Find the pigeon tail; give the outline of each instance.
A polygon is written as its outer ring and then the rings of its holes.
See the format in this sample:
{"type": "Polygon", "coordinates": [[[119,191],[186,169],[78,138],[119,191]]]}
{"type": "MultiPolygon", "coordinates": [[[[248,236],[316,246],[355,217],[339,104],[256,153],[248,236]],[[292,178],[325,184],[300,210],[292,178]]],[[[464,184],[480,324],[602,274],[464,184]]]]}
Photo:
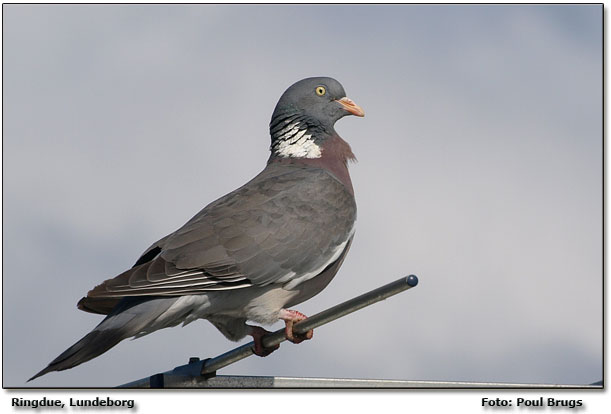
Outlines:
{"type": "Polygon", "coordinates": [[[60,371],[75,367],[96,357],[107,351],[124,339],[140,334],[147,333],[146,329],[176,301],[165,298],[127,298],[122,299],[108,316],[90,332],[56,358],[45,368],[29,379],[28,382],[53,371],[60,371]]]}
{"type": "Polygon", "coordinates": [[[59,371],[68,369],[74,367],[92,359],[105,352],[125,338],[123,330],[119,328],[111,329],[104,329],[102,326],[104,322],[53,360],[48,366],[29,379],[28,382],[48,373],[54,371],[59,371]],[[98,330],[101,326],[102,330],[98,330]]]}

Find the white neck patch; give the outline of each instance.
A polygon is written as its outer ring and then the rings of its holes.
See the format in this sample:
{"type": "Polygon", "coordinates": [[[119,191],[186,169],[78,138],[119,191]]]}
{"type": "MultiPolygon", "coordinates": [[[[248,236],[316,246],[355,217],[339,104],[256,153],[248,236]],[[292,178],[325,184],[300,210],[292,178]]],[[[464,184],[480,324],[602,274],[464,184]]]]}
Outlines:
{"type": "Polygon", "coordinates": [[[276,154],[282,157],[303,158],[321,158],[322,148],[316,144],[312,138],[312,134],[307,134],[307,129],[299,130],[300,122],[293,122],[279,132],[277,137],[278,143],[275,147],[274,150],[276,154]]]}

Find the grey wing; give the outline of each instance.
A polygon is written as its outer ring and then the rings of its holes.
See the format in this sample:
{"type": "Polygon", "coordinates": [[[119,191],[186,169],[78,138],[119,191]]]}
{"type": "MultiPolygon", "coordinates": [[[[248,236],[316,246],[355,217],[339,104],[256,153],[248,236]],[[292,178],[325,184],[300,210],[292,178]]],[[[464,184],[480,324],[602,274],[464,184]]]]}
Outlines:
{"type": "Polygon", "coordinates": [[[114,278],[106,281],[88,293],[88,297],[95,298],[133,296],[171,296],[201,293],[210,290],[243,288],[248,286],[281,283],[289,289],[316,275],[340,256],[352,235],[356,209],[353,197],[338,180],[323,170],[308,168],[283,168],[265,170],[246,185],[214,202],[201,211],[180,229],[151,246],[133,268],[114,278]]]}

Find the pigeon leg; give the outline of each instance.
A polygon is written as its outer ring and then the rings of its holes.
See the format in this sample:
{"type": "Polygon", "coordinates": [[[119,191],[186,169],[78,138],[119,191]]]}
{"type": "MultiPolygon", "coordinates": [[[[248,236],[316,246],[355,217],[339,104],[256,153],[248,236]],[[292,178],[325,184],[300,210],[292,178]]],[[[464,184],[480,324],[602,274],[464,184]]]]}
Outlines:
{"type": "Polygon", "coordinates": [[[285,320],[285,335],[288,340],[296,344],[301,343],[302,341],[311,339],[313,336],[313,330],[310,330],[304,334],[298,335],[293,332],[293,324],[307,318],[307,316],[295,310],[281,309],[280,314],[280,319],[285,320]]]}
{"type": "Polygon", "coordinates": [[[272,348],[265,348],[262,343],[262,337],[270,332],[261,327],[248,325],[250,331],[248,334],[253,337],[255,345],[254,351],[255,355],[262,357],[267,356],[279,348],[279,344],[272,348]]]}

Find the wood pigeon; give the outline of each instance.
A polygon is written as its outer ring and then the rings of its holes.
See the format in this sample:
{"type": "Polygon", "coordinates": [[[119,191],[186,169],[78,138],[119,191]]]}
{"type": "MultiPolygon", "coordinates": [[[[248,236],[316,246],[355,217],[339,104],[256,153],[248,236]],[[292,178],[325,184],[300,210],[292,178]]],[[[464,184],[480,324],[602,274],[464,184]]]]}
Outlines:
{"type": "Polygon", "coordinates": [[[355,159],[350,147],[335,131],[334,123],[346,115],[364,116],[363,110],[347,97],[341,83],[329,77],[313,77],[298,81],[286,90],[275,107],[270,124],[271,154],[263,171],[241,187],[208,205],[179,229],[156,242],[143,253],[132,268],[97,286],[78,302],[78,309],[108,316],[88,334],[60,355],[30,380],[50,372],[69,369],[98,356],[126,338],[139,337],[160,329],[188,323],[200,318],[208,320],[230,340],[237,341],[250,334],[254,339],[256,355],[265,356],[275,350],[263,348],[261,337],[268,332],[264,328],[246,323],[271,324],[280,319],[286,322],[286,338],[295,343],[312,338],[312,330],[303,336],[293,335],[292,324],[307,317],[290,308],[309,299],[325,288],[338,271],[350,247],[355,230],[356,208],[347,162],[355,159]]]}

